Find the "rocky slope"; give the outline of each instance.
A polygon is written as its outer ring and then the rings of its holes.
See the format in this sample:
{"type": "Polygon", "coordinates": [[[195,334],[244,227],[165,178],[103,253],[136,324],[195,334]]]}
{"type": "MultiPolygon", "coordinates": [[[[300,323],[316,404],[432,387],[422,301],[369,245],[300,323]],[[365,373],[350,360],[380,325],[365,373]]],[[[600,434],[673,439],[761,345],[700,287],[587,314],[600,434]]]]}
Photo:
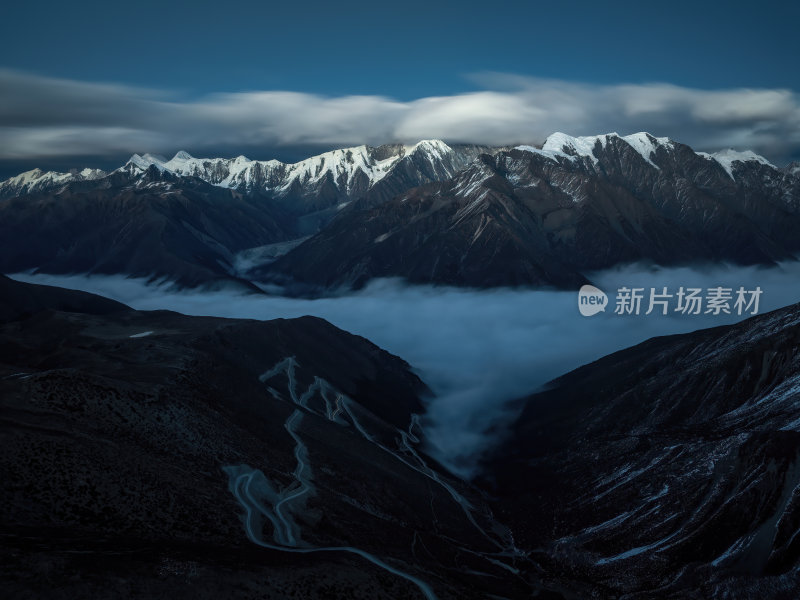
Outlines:
{"type": "Polygon", "coordinates": [[[242,249],[285,240],[287,217],[277,209],[258,199],[246,197],[234,191],[215,187],[195,178],[181,178],[152,167],[134,176],[118,172],[99,180],[70,183],[54,192],[44,192],[0,201],[0,272],[10,273],[34,269],[48,273],[120,274],[152,278],[166,278],[182,286],[214,286],[230,284],[249,289],[252,285],[239,279],[234,269],[235,253],[242,249]]]}
{"type": "Polygon", "coordinates": [[[730,326],[654,339],[604,358],[557,379],[544,390],[529,397],[506,443],[496,450],[486,464],[486,484],[497,494],[499,516],[512,524],[519,546],[540,549],[535,558],[564,576],[594,582],[600,597],[653,598],[791,598],[800,590],[796,567],[800,562],[800,409],[800,304],[730,326]]]}
{"type": "Polygon", "coordinates": [[[0,495],[0,584],[4,597],[341,598],[448,598],[527,597],[542,589],[534,567],[514,545],[510,532],[494,519],[484,498],[474,488],[447,475],[421,451],[418,418],[427,389],[403,361],[316,318],[261,322],[187,317],[167,312],[142,313],[76,291],[65,304],[62,290],[1,280],[0,342],[0,477],[4,482],[0,495]],[[37,307],[26,305],[35,296],[37,307]]]}

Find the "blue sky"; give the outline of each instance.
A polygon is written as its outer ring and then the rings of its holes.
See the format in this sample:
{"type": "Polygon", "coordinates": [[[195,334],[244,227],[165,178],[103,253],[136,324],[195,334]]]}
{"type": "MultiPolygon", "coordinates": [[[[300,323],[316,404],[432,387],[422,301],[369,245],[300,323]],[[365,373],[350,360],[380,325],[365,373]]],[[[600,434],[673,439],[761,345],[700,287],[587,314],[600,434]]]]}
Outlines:
{"type": "Polygon", "coordinates": [[[313,150],[348,144],[410,141],[417,136],[486,143],[539,143],[555,129],[578,135],[646,129],[709,151],[723,147],[753,148],[779,163],[800,156],[800,35],[800,2],[418,2],[329,2],[281,3],[236,1],[161,3],[142,0],[132,3],[84,2],[16,3],[5,5],[0,25],[0,163],[0,172],[30,164],[117,160],[130,152],[246,153],[255,158],[294,158],[313,150]]]}
{"type": "Polygon", "coordinates": [[[178,90],[189,94],[260,89],[282,89],[328,94],[381,94],[406,100],[423,96],[463,92],[475,88],[468,76],[475,72],[492,71],[584,82],[619,83],[667,82],[692,87],[785,87],[800,90],[800,69],[796,68],[800,52],[800,2],[779,2],[488,2],[484,1],[322,2],[197,1],[176,3],[141,0],[134,2],[67,2],[7,3],[0,25],[0,57],[4,66],[40,74],[83,80],[117,82],[178,90]]]}

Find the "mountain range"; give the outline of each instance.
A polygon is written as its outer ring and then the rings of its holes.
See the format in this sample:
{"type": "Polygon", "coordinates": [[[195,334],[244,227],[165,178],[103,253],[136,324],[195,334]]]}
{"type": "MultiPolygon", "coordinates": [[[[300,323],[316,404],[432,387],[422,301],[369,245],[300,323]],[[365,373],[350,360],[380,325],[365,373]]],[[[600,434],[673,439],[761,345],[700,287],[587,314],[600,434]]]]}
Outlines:
{"type": "Polygon", "coordinates": [[[246,286],[237,273],[235,255],[243,250],[264,248],[268,256],[272,245],[297,239],[316,231],[351,201],[368,193],[375,198],[389,198],[395,191],[452,176],[486,149],[475,146],[450,146],[438,141],[424,141],[412,146],[357,147],[332,151],[291,165],[273,161],[252,161],[242,157],[231,159],[196,159],[181,151],[168,161],[152,155],[134,155],[124,166],[110,173],[88,169],[66,173],[29,171],[0,184],[0,272],[15,272],[35,269],[42,272],[121,274],[171,280],[181,286],[233,284],[246,286]]]}
{"type": "Polygon", "coordinates": [[[590,271],[642,260],[664,265],[725,261],[741,264],[770,264],[793,257],[800,249],[796,232],[800,223],[800,179],[789,170],[780,170],[753,153],[724,152],[713,155],[697,153],[683,144],[642,133],[624,137],[613,134],[579,139],[556,133],[540,148],[525,146],[483,155],[451,179],[414,188],[382,204],[357,203],[340,213],[328,226],[262,271],[262,276],[322,288],[359,287],[374,277],[398,276],[417,283],[440,283],[478,287],[527,285],[575,288],[590,271]]]}
{"type": "Polygon", "coordinates": [[[134,155],[124,166],[110,173],[88,169],[66,173],[31,171],[0,183],[0,271],[121,274],[171,280],[181,286],[234,285],[255,290],[249,280],[283,285],[287,290],[314,294],[342,288],[358,288],[376,277],[400,277],[412,282],[470,286],[549,286],[569,289],[587,281],[587,273],[627,262],[648,261],[664,265],[725,261],[740,264],[770,264],[793,257],[800,249],[795,231],[800,223],[800,179],[796,163],[780,169],[754,153],[729,150],[710,155],[671,140],[642,133],[625,136],[614,134],[578,138],[556,133],[540,147],[491,148],[424,141],[414,145],[363,146],[331,151],[294,164],[246,159],[194,158],[182,151],[169,160],[151,155],[134,155]]]}
{"type": "Polygon", "coordinates": [[[451,599],[460,598],[634,599],[693,598],[723,599],[794,598],[798,594],[800,454],[797,402],[800,397],[800,304],[733,325],[650,340],[573,371],[519,401],[519,411],[504,440],[487,454],[479,477],[471,483],[450,475],[425,453],[426,437],[419,420],[431,391],[403,360],[318,318],[255,321],[185,316],[166,311],[141,312],[90,294],[16,282],[0,276],[0,436],[1,440],[0,582],[7,597],[158,597],[451,599]]]}

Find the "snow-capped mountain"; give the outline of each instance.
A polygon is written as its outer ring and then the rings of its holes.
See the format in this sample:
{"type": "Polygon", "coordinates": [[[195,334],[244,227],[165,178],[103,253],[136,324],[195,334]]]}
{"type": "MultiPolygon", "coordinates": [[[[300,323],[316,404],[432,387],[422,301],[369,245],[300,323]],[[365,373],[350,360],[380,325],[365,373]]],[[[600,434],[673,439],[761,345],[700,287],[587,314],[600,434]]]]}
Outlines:
{"type": "Polygon", "coordinates": [[[763,157],[751,151],[746,151],[742,152],[731,149],[727,149],[722,151],[711,154],[700,152],[697,154],[708,159],[713,160],[720,164],[726,171],[732,179],[735,179],[733,169],[735,163],[744,163],[755,162],[772,167],[774,169],[778,169],[773,164],[763,157]]]}
{"type": "Polygon", "coordinates": [[[253,289],[252,285],[236,278],[234,253],[248,248],[283,241],[289,236],[290,224],[281,211],[267,203],[259,202],[230,190],[213,186],[195,178],[182,178],[152,165],[135,177],[117,172],[93,181],[74,181],[48,191],[3,200],[0,204],[0,272],[11,273],[35,269],[49,273],[102,273],[164,278],[183,286],[227,285],[231,283],[253,289]]]}
{"type": "Polygon", "coordinates": [[[242,157],[231,159],[197,159],[181,151],[169,160],[150,154],[135,155],[122,167],[108,174],[96,170],[64,174],[33,171],[8,181],[5,188],[8,197],[0,206],[0,272],[13,272],[37,268],[47,272],[95,272],[166,277],[183,285],[216,284],[237,275],[235,254],[250,248],[269,247],[314,233],[354,199],[387,197],[421,184],[451,177],[481,152],[482,148],[466,146],[453,148],[434,139],[409,146],[358,147],[332,151],[291,165],[273,161],[252,161],[242,157]]]}
{"type": "Polygon", "coordinates": [[[156,172],[183,178],[197,178],[215,186],[236,190],[241,193],[268,198],[283,209],[297,216],[316,215],[307,225],[312,233],[334,215],[337,210],[351,201],[369,196],[372,202],[385,200],[411,187],[452,177],[483,152],[493,152],[492,148],[464,145],[450,146],[439,140],[425,140],[413,145],[360,146],[333,150],[292,164],[273,160],[252,160],[242,156],[231,158],[196,158],[182,150],[169,159],[152,154],[134,154],[123,166],[109,174],[93,169],[65,173],[30,171],[0,183],[0,199],[38,192],[55,192],[68,183],[112,177],[112,184],[98,183],[99,186],[117,185],[126,176],[132,186],[151,185],[156,172]]]}
{"type": "Polygon", "coordinates": [[[602,151],[611,140],[621,139],[633,148],[651,165],[658,168],[650,159],[651,154],[660,146],[668,146],[673,142],[668,138],[656,138],[645,132],[641,132],[623,137],[615,133],[592,136],[573,137],[560,132],[556,132],[548,137],[541,148],[525,145],[517,146],[516,149],[536,153],[555,160],[559,158],[574,159],[588,158],[594,166],[598,164],[598,157],[595,153],[595,149],[598,145],[602,151]]]}
{"type": "Polygon", "coordinates": [[[350,193],[360,185],[368,187],[385,177],[394,165],[404,157],[418,152],[427,156],[433,161],[440,160],[454,151],[440,140],[429,140],[410,146],[385,146],[376,148],[364,145],[330,151],[292,164],[283,163],[276,160],[260,161],[241,156],[232,159],[218,158],[196,158],[184,151],[179,151],[172,159],[166,160],[151,154],[132,156],[128,164],[143,171],[152,164],[179,175],[198,177],[215,185],[243,190],[264,190],[280,195],[286,195],[293,185],[319,185],[326,177],[331,177],[344,193],[350,193]]]}
{"type": "Polygon", "coordinates": [[[108,174],[91,170],[69,173],[29,172],[0,184],[0,193],[13,196],[36,192],[35,208],[25,196],[0,203],[0,269],[11,272],[35,268],[130,273],[157,266],[158,273],[187,283],[233,274],[236,254],[252,248],[252,256],[276,257],[273,251],[255,252],[279,243],[289,253],[252,274],[269,280],[290,281],[315,288],[361,285],[375,276],[400,276],[415,281],[484,287],[500,285],[554,285],[569,288],[585,280],[582,273],[641,258],[663,264],[723,260],[746,264],[767,264],[800,252],[800,179],[792,166],[779,169],[758,154],[730,150],[704,154],[676,141],[641,133],[623,136],[614,133],[587,137],[552,134],[541,147],[527,146],[505,149],[448,145],[435,139],[412,145],[361,146],[327,152],[293,164],[237,158],[195,158],[181,151],[169,160],[151,154],[135,155],[122,167],[108,174]],[[141,241],[154,235],[160,252],[142,252],[141,241]],[[201,274],[194,273],[191,256],[203,256],[201,274]],[[144,219],[146,205],[156,210],[158,220],[144,219]],[[157,222],[169,236],[146,231],[157,222]],[[107,219],[99,216],[118,204],[120,209],[107,219]],[[249,214],[246,232],[236,219],[249,214]],[[217,202],[230,202],[238,208],[228,211],[217,202]],[[126,244],[97,245],[99,238],[126,244]],[[137,230],[142,239],[130,238],[130,231],[137,230]],[[183,239],[193,250],[179,249],[183,239]],[[46,216],[58,213],[59,223],[46,216]]]}
{"type": "MultiPolygon", "coordinates": [[[[517,149],[535,153],[554,160],[561,158],[572,159],[589,159],[592,166],[597,167],[604,152],[610,144],[623,142],[632,148],[651,166],[656,169],[661,169],[651,158],[661,149],[667,152],[674,151],[676,143],[666,137],[656,137],[646,132],[640,132],[625,136],[614,133],[592,136],[573,137],[557,131],[547,138],[541,148],[524,145],[515,147],[517,149]]],[[[696,155],[716,162],[734,179],[734,164],[755,162],[766,165],[776,170],[778,169],[765,158],[751,151],[739,151],[732,149],[726,149],[715,153],[695,152],[696,155]]]]}
{"type": "Polygon", "coordinates": [[[426,140],[413,145],[360,146],[334,150],[291,164],[275,160],[259,161],[240,156],[231,159],[219,158],[196,158],[182,150],[169,160],[151,154],[133,155],[121,170],[130,174],[142,173],[151,166],[163,171],[186,177],[196,177],[214,185],[237,190],[241,192],[266,195],[294,213],[303,214],[334,208],[363,196],[378,183],[392,176],[396,170],[404,188],[451,177],[486,148],[466,146],[451,147],[439,140],[426,140]]]}
{"type": "Polygon", "coordinates": [[[572,285],[581,280],[581,273],[625,262],[645,259],[664,264],[722,260],[745,264],[768,264],[800,252],[800,179],[751,152],[725,151],[711,155],[697,152],[679,142],[642,133],[625,136],[614,134],[578,138],[559,133],[550,136],[541,148],[524,146],[483,156],[448,181],[412,189],[377,207],[357,206],[344,211],[333,223],[277,261],[270,269],[277,280],[292,280],[316,287],[360,286],[372,277],[399,276],[415,281],[477,286],[508,285],[572,285]]]}
{"type": "Polygon", "coordinates": [[[13,177],[0,183],[0,199],[53,190],[72,182],[94,180],[104,177],[108,174],[101,170],[88,168],[66,172],[44,171],[37,168],[13,177]]]}

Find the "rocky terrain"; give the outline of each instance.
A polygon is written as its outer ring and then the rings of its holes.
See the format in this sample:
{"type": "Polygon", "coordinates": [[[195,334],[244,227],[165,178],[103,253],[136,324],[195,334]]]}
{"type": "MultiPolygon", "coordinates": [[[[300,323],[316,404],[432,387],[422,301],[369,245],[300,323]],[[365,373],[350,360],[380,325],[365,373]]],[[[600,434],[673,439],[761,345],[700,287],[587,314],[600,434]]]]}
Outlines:
{"type": "Polygon", "coordinates": [[[317,318],[260,322],[188,317],[164,311],[145,313],[87,294],[19,283],[0,277],[0,398],[2,403],[0,475],[4,483],[0,497],[0,587],[8,598],[162,598],[443,598],[527,597],[543,588],[534,566],[514,544],[510,531],[494,518],[485,498],[477,489],[448,475],[423,453],[417,416],[429,391],[404,361],[317,318]]]}
{"type": "Polygon", "coordinates": [[[404,361],[315,317],[261,322],[192,317],[164,311],[140,312],[97,296],[0,279],[1,497],[0,582],[5,597],[378,598],[795,598],[799,589],[800,413],[800,304],[726,327],[654,339],[568,373],[520,402],[520,415],[500,444],[487,455],[479,478],[470,484],[448,474],[427,456],[418,417],[430,392],[404,361]]]}
{"type": "Polygon", "coordinates": [[[285,239],[286,217],[279,210],[255,199],[193,179],[186,180],[152,167],[133,178],[119,172],[98,181],[71,183],[59,189],[0,201],[0,272],[38,271],[52,273],[119,274],[169,280],[188,287],[225,285],[256,290],[251,284],[239,278],[233,267],[236,251],[285,239]]]}
{"type": "Polygon", "coordinates": [[[651,598],[795,598],[799,592],[800,518],[800,304],[734,325],[651,340],[568,373],[527,399],[507,441],[493,452],[485,466],[486,485],[496,493],[498,516],[510,524],[520,547],[537,548],[536,559],[562,576],[595,582],[600,597],[651,598]]]}

